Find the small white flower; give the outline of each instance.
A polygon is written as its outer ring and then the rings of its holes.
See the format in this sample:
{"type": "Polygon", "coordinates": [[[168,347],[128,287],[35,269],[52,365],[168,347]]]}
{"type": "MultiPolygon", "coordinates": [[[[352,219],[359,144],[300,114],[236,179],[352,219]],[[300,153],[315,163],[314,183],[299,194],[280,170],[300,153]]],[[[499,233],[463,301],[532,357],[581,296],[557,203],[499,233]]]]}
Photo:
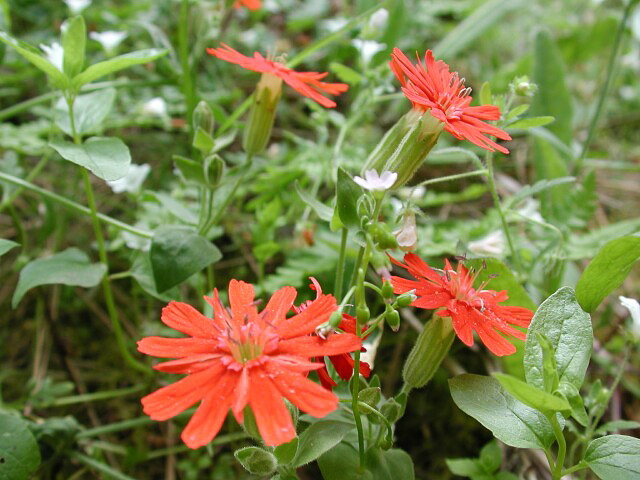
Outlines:
{"type": "Polygon", "coordinates": [[[406,210],[403,216],[403,223],[400,229],[394,231],[398,245],[405,253],[415,249],[417,241],[417,233],[415,215],[412,210],[406,210]]]}
{"type": "Polygon", "coordinates": [[[490,233],[484,237],[473,242],[470,242],[468,246],[470,251],[477,255],[501,256],[505,250],[505,240],[503,232],[501,230],[497,230],[490,233]]]}
{"type": "Polygon", "coordinates": [[[91,0],[64,0],[68,7],[71,11],[72,13],[77,14],[81,12],[85,9],[91,4],[91,0]]]}
{"type": "Polygon", "coordinates": [[[544,218],[542,216],[539,211],[539,203],[536,199],[529,198],[524,202],[524,205],[516,211],[520,215],[536,222],[544,222],[544,218]]]}
{"type": "Polygon", "coordinates": [[[167,107],[166,103],[164,99],[160,97],[155,97],[144,104],[142,108],[142,112],[147,115],[163,117],[167,115],[167,107]]]}
{"type": "Polygon", "coordinates": [[[64,51],[61,45],[57,42],[53,42],[51,46],[44,44],[40,44],[40,48],[45,54],[50,63],[52,63],[59,71],[63,72],[63,67],[64,51]]]}
{"type": "Polygon", "coordinates": [[[368,64],[376,53],[380,52],[386,48],[386,44],[377,42],[372,40],[353,39],[353,44],[359,51],[363,58],[364,63],[368,64]]]}
{"type": "Polygon", "coordinates": [[[357,184],[366,189],[372,191],[382,191],[387,190],[393,186],[397,178],[397,173],[384,170],[380,176],[375,169],[365,171],[364,175],[364,179],[358,176],[354,176],[354,180],[357,184]]]}
{"type": "Polygon", "coordinates": [[[89,37],[94,40],[98,41],[106,52],[109,53],[113,52],[118,46],[127,36],[127,32],[121,31],[106,31],[102,32],[90,32],[89,37]]]}
{"type": "Polygon", "coordinates": [[[631,327],[631,332],[635,337],[640,339],[640,305],[637,300],[623,296],[619,296],[619,300],[622,306],[626,308],[629,312],[631,317],[632,322],[631,327]]]}
{"type": "Polygon", "coordinates": [[[389,15],[388,9],[382,8],[371,15],[368,23],[370,28],[378,30],[382,30],[386,27],[389,15]]]}
{"type": "Polygon", "coordinates": [[[150,165],[146,164],[139,165],[131,164],[127,173],[124,177],[114,181],[107,181],[108,185],[110,186],[114,193],[121,193],[125,192],[134,193],[138,192],[151,169],[150,165]]]}

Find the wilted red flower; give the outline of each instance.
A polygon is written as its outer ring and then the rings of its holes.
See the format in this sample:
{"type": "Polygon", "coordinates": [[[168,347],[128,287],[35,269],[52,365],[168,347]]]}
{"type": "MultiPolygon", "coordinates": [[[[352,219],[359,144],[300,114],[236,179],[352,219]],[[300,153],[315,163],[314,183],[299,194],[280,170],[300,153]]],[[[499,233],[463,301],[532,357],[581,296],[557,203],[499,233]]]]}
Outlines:
{"type": "Polygon", "coordinates": [[[284,64],[264,58],[260,53],[255,52],[253,58],[244,55],[225,44],[221,44],[221,48],[208,48],[207,53],[228,62],[237,64],[248,70],[275,75],[301,94],[312,99],[324,107],[333,108],[337,104],[320,93],[326,93],[336,95],[348,91],[348,85],[341,83],[328,83],[319,81],[327,76],[327,72],[322,73],[312,72],[298,72],[285,66],[284,64]]]}
{"type": "Polygon", "coordinates": [[[236,0],[235,4],[233,5],[237,8],[239,8],[243,6],[247,7],[250,10],[256,10],[260,8],[261,8],[261,0],[236,0]]]}
{"type": "Polygon", "coordinates": [[[395,276],[390,277],[396,295],[413,291],[418,298],[410,305],[421,308],[428,309],[444,308],[435,313],[440,316],[451,317],[455,332],[462,342],[469,346],[473,346],[473,331],[477,332],[481,340],[491,352],[499,356],[514,354],[517,349],[502,334],[524,340],[527,334],[511,326],[528,327],[533,315],[531,310],[521,307],[499,305],[509,298],[506,291],[483,290],[484,284],[477,289],[473,285],[475,279],[462,264],[458,263],[457,270],[453,270],[447,259],[443,274],[430,267],[414,253],[407,253],[404,257],[405,264],[390,258],[397,265],[408,270],[417,280],[411,280],[395,276]]]}
{"type": "Polygon", "coordinates": [[[464,78],[460,78],[457,72],[450,72],[447,64],[441,60],[436,61],[431,50],[426,51],[423,65],[416,51],[418,63],[412,64],[400,49],[394,48],[389,65],[402,85],[402,91],[417,110],[428,111],[444,124],[444,129],[459,139],[465,139],[490,151],[497,150],[505,154],[510,151],[484,135],[492,135],[502,140],[511,140],[510,135],[497,127],[487,124],[482,120],[498,120],[500,116],[500,108],[492,105],[470,106],[472,99],[470,95],[471,88],[464,86],[464,78]]]}
{"type": "Polygon", "coordinates": [[[337,309],[335,298],[330,295],[320,295],[302,312],[290,318],[285,318],[294,301],[297,293],[294,287],[285,287],[275,292],[262,312],[258,313],[254,300],[254,286],[232,279],[229,286],[230,311],[223,307],[215,289],[212,298],[205,297],[214,310],[214,318],[207,318],[188,304],[172,301],[163,310],[161,319],[166,325],[190,336],[186,338],[147,337],[138,342],[138,351],[158,357],[178,359],[157,364],[154,368],[165,373],[188,374],[185,378],[152,393],[141,400],[145,411],[153,420],[167,420],[202,400],[180,437],[189,448],[197,448],[210,442],[220,429],[230,408],[238,422],[243,422],[243,410],[248,405],[254,414],[259,431],[266,445],[273,446],[293,440],[296,432],[283,397],[313,416],[322,417],[336,409],[339,402],[336,396],[306,377],[309,371],[322,368],[323,364],[308,361],[312,357],[343,354],[361,348],[361,340],[353,334],[333,335],[326,339],[309,335],[337,309]]]}
{"type": "MultiPolygon", "coordinates": [[[[329,355],[328,357],[341,379],[347,381],[352,377],[354,369],[354,360],[349,352],[335,355],[329,355]]],[[[341,321],[337,328],[348,334],[356,335],[356,319],[350,315],[343,313],[341,321]]],[[[338,385],[330,376],[324,362],[324,358],[320,358],[323,364],[323,368],[318,369],[317,372],[321,384],[329,390],[338,385]]],[[[359,373],[368,378],[371,371],[369,364],[360,360],[359,373]]],[[[310,288],[316,291],[316,301],[322,294],[321,287],[315,278],[311,277],[312,284],[310,288]]],[[[308,301],[298,306],[291,307],[296,313],[300,313],[313,304],[313,301],[308,301]]],[[[367,330],[365,325],[361,329],[361,333],[367,330]]],[[[341,335],[338,333],[333,333],[330,335],[341,335]]],[[[366,351],[363,347],[360,351],[366,351]]]]}

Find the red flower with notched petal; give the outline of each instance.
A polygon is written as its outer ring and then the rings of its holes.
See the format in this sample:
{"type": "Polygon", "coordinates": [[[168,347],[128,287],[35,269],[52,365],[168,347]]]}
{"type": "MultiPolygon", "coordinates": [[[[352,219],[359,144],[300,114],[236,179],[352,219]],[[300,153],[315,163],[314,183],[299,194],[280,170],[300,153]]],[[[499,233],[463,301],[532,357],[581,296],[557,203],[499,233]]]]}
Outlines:
{"type": "MultiPolygon", "coordinates": [[[[342,380],[347,381],[352,377],[354,369],[354,360],[349,352],[335,355],[329,355],[328,358],[331,363],[342,380]]],[[[343,313],[341,321],[337,328],[348,334],[356,335],[356,319],[350,315],[343,313]]],[[[330,376],[326,366],[324,366],[316,371],[322,385],[329,390],[338,385],[330,376]]],[[[359,373],[368,378],[371,371],[369,364],[360,360],[359,373]]],[[[311,277],[312,284],[310,286],[311,289],[316,291],[316,299],[322,295],[321,287],[315,278],[311,277]]],[[[312,301],[308,301],[298,306],[291,307],[296,313],[300,313],[314,303],[312,301]]],[[[366,326],[362,326],[360,334],[366,331],[366,326]]],[[[318,359],[325,365],[323,357],[318,359]]],[[[341,335],[338,333],[333,333],[330,335],[341,335]]],[[[360,351],[366,351],[363,346],[360,351]]]]}
{"type": "Polygon", "coordinates": [[[361,340],[353,334],[333,335],[326,339],[311,335],[319,325],[327,321],[337,307],[335,299],[332,295],[320,295],[302,312],[286,319],[297,294],[294,287],[285,287],[275,292],[263,310],[259,313],[255,305],[253,285],[231,279],[229,287],[230,311],[222,307],[216,289],[212,298],[205,297],[214,309],[214,317],[209,319],[187,304],[172,301],[163,310],[161,319],[167,325],[189,336],[185,338],[148,337],[138,341],[138,350],[149,355],[178,359],[154,365],[155,369],[167,373],[188,374],[185,378],[152,393],[142,399],[144,412],[155,420],[168,420],[201,400],[200,405],[180,436],[188,447],[197,448],[210,442],[218,433],[230,408],[238,422],[243,422],[243,410],[248,405],[254,414],[257,426],[266,445],[273,446],[288,442],[295,437],[296,432],[283,398],[287,399],[302,410],[316,417],[323,417],[337,408],[339,401],[335,395],[307,378],[308,371],[322,369],[324,364],[310,362],[311,357],[343,354],[361,348],[361,340]]]}
{"type": "Polygon", "coordinates": [[[261,0],[236,0],[235,5],[234,3],[235,8],[239,8],[243,6],[247,7],[250,10],[256,10],[261,8],[261,0]]]}
{"type": "Polygon", "coordinates": [[[260,53],[255,52],[253,58],[244,55],[224,44],[219,48],[208,48],[207,53],[228,62],[237,64],[248,70],[275,75],[301,94],[310,98],[325,107],[330,108],[336,107],[336,103],[322,95],[322,93],[337,95],[347,91],[349,86],[343,83],[328,83],[320,81],[329,73],[307,72],[298,72],[285,66],[284,64],[264,58],[260,53]]]}
{"type": "Polygon", "coordinates": [[[507,291],[483,290],[484,284],[476,289],[473,285],[475,279],[462,264],[458,263],[457,270],[453,270],[447,259],[443,274],[430,267],[415,254],[407,253],[404,257],[404,264],[391,258],[393,263],[408,270],[417,280],[411,280],[395,276],[390,277],[395,293],[400,294],[413,291],[418,298],[411,305],[426,309],[444,308],[435,313],[440,316],[451,317],[455,332],[462,342],[469,346],[473,346],[473,331],[477,332],[481,340],[491,352],[499,356],[514,354],[517,349],[502,334],[525,340],[526,334],[512,325],[528,328],[533,315],[531,310],[522,307],[499,305],[508,299],[507,291]]]}
{"type": "Polygon", "coordinates": [[[464,78],[460,79],[457,72],[450,72],[449,67],[445,62],[435,60],[431,50],[426,51],[423,65],[416,51],[418,63],[412,64],[400,49],[394,47],[390,67],[402,85],[402,91],[417,110],[428,111],[443,123],[446,130],[458,139],[465,139],[489,151],[497,150],[506,154],[510,151],[484,135],[492,135],[502,140],[511,140],[510,135],[497,127],[485,123],[486,120],[500,120],[500,108],[492,105],[470,106],[472,99],[470,95],[471,89],[464,86],[464,78]]]}

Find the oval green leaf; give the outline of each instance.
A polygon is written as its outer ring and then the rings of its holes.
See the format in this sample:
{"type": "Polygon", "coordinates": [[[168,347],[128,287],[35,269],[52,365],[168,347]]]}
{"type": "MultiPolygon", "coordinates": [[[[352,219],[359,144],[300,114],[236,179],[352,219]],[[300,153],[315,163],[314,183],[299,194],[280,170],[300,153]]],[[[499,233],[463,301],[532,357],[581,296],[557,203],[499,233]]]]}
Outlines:
{"type": "Polygon", "coordinates": [[[493,376],[498,379],[503,388],[518,400],[527,405],[541,412],[569,411],[571,408],[567,400],[532,386],[512,376],[500,373],[494,373],[493,376]]]}
{"type": "Polygon", "coordinates": [[[593,440],[588,446],[584,459],[592,470],[603,480],[637,480],[640,476],[640,439],[628,436],[620,435],[610,435],[593,440]]]}
{"type": "Polygon", "coordinates": [[[106,181],[113,181],[122,178],[127,174],[131,160],[129,149],[120,139],[113,137],[93,137],[86,140],[83,144],[77,145],[70,142],[58,140],[50,142],[50,146],[54,149],[65,159],[88,169],[97,176],[106,181]]]}
{"type": "Polygon", "coordinates": [[[40,452],[36,441],[33,435],[29,430],[26,422],[19,417],[8,413],[0,413],[0,480],[25,480],[30,479],[40,463],[41,459],[40,452]]]}
{"type": "Polygon", "coordinates": [[[298,448],[292,464],[296,468],[307,464],[316,459],[335,446],[353,429],[353,424],[332,420],[320,420],[307,428],[300,436],[298,448]]]}

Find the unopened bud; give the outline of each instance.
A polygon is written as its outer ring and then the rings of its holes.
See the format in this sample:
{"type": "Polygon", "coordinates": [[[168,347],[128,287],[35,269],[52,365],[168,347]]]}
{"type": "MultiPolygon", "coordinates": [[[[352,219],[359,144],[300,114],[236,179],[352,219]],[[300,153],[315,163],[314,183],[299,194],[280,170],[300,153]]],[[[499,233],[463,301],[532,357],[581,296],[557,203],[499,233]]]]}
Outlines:
{"type": "Polygon", "coordinates": [[[415,216],[414,212],[408,208],[403,215],[403,223],[400,229],[399,229],[394,232],[397,243],[401,250],[408,252],[415,249],[417,241],[417,234],[415,216]]]}
{"type": "Polygon", "coordinates": [[[521,96],[526,96],[530,97],[534,95],[538,88],[536,84],[531,82],[527,76],[520,77],[516,77],[510,85],[514,93],[521,96]]]}
{"type": "Polygon", "coordinates": [[[412,290],[412,291],[399,295],[396,301],[396,305],[400,308],[404,308],[410,306],[417,298],[417,297],[414,292],[414,290],[412,290]]]}
{"type": "Polygon", "coordinates": [[[389,300],[393,298],[394,293],[392,284],[387,280],[385,280],[381,288],[383,298],[386,300],[389,300]]]}
{"type": "Polygon", "coordinates": [[[204,169],[207,182],[210,187],[214,187],[218,185],[224,174],[225,164],[221,157],[217,154],[213,154],[206,157],[204,161],[204,169]]]}
{"type": "Polygon", "coordinates": [[[357,322],[359,325],[363,325],[370,320],[370,312],[368,308],[369,307],[363,306],[361,307],[357,307],[356,310],[356,314],[357,322]]]}
{"type": "Polygon", "coordinates": [[[338,310],[332,313],[329,319],[329,325],[333,328],[338,328],[342,320],[342,312],[338,310]]]}
{"type": "Polygon", "coordinates": [[[425,327],[420,334],[406,361],[402,372],[405,383],[412,388],[420,388],[427,384],[439,367],[442,361],[448,353],[455,336],[451,319],[435,316],[425,327]]]}
{"type": "Polygon", "coordinates": [[[400,318],[399,314],[396,310],[392,309],[385,313],[385,319],[392,331],[396,332],[399,330],[400,324],[400,318]]]}
{"type": "Polygon", "coordinates": [[[244,131],[243,140],[243,147],[246,153],[252,155],[261,152],[267,145],[270,137],[275,118],[276,110],[282,89],[282,79],[274,75],[264,72],[256,88],[254,95],[254,100],[249,119],[244,131]]]}
{"type": "Polygon", "coordinates": [[[203,100],[201,100],[198,104],[194,110],[192,119],[193,131],[197,131],[198,127],[203,129],[207,133],[212,136],[213,134],[215,122],[213,113],[208,103],[203,100]]]}

